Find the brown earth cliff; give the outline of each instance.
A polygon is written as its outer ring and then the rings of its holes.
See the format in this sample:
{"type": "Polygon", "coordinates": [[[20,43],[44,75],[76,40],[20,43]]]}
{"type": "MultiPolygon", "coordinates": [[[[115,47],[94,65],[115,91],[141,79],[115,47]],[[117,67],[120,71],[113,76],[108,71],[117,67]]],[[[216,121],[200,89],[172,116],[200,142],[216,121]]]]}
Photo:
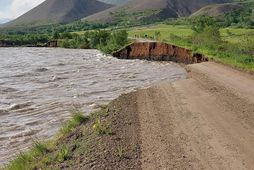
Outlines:
{"type": "Polygon", "coordinates": [[[166,61],[174,61],[174,62],[190,64],[195,63],[199,63],[204,61],[208,61],[208,59],[201,54],[195,53],[193,54],[191,50],[176,46],[160,42],[135,42],[120,50],[114,53],[113,52],[113,56],[118,58],[121,59],[143,59],[147,60],[166,61]]]}

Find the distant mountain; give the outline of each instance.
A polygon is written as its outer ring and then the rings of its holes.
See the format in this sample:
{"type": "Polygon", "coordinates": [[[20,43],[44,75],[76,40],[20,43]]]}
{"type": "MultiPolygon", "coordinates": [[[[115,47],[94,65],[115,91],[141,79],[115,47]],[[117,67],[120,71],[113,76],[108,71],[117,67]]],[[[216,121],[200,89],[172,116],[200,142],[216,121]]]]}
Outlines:
{"type": "Polygon", "coordinates": [[[119,5],[126,3],[127,2],[131,0],[98,0],[100,1],[108,4],[119,5]]]}
{"type": "Polygon", "coordinates": [[[82,20],[92,21],[107,22],[112,22],[117,21],[119,16],[123,17],[121,16],[125,15],[125,17],[133,17],[138,20],[139,19],[141,19],[145,17],[150,17],[154,18],[157,17],[161,19],[182,17],[187,16],[188,16],[205,6],[213,4],[217,4],[233,2],[233,0],[152,0],[154,1],[148,0],[133,0],[128,2],[123,5],[114,7],[87,17],[82,20]]]}
{"type": "Polygon", "coordinates": [[[47,0],[18,18],[4,25],[7,26],[35,26],[52,24],[59,23],[68,23],[85,17],[112,7],[113,6],[102,2],[101,2],[94,0],[47,0]]]}

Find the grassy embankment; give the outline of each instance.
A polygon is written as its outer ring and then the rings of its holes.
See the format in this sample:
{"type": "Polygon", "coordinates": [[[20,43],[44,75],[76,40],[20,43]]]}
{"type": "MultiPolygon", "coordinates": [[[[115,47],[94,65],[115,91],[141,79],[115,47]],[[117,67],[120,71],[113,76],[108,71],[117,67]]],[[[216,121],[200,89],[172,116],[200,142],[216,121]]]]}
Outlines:
{"type": "Polygon", "coordinates": [[[83,113],[76,111],[72,111],[72,118],[66,122],[54,139],[44,142],[35,142],[33,146],[25,153],[21,153],[4,169],[9,170],[24,170],[47,169],[51,170],[56,169],[124,169],[131,167],[134,169],[140,169],[140,142],[139,133],[136,131],[139,129],[138,116],[135,111],[135,103],[131,101],[135,100],[134,96],[130,94],[126,94],[111,102],[107,105],[101,106],[98,111],[93,112],[88,116],[83,116],[83,113]]]}
{"type": "MultiPolygon", "coordinates": [[[[75,112],[70,120],[65,123],[65,124],[60,131],[58,135],[53,139],[49,141],[43,143],[38,141],[34,142],[34,144],[29,151],[22,153],[21,153],[12,161],[11,162],[5,169],[10,170],[24,170],[41,168],[46,169],[47,165],[49,165],[55,162],[61,163],[68,159],[70,156],[70,146],[68,146],[64,144],[59,145],[60,141],[65,139],[67,135],[73,131],[79,126],[88,122],[92,118],[88,117],[84,117],[81,113],[77,112],[75,112]]],[[[87,151],[86,146],[86,141],[81,142],[83,143],[78,143],[78,141],[73,141],[73,145],[75,142],[75,145],[79,145],[80,153],[81,154],[85,153],[87,151]]]]}
{"type": "Polygon", "coordinates": [[[221,45],[214,43],[215,48],[210,48],[204,45],[200,45],[198,46],[192,43],[191,38],[194,32],[191,28],[191,26],[181,25],[173,25],[157,24],[159,25],[154,25],[147,27],[137,27],[129,30],[128,33],[130,37],[135,37],[135,35],[139,37],[145,37],[146,34],[149,37],[154,37],[157,32],[161,33],[157,39],[164,42],[180,46],[191,49],[194,51],[202,53],[215,60],[216,61],[244,70],[254,72],[254,57],[249,54],[244,54],[244,45],[249,45],[247,39],[253,40],[249,43],[252,43],[254,39],[254,30],[252,29],[228,28],[224,28],[220,29],[220,34],[223,44],[221,45]],[[224,48],[228,48],[225,51],[224,48]]]}

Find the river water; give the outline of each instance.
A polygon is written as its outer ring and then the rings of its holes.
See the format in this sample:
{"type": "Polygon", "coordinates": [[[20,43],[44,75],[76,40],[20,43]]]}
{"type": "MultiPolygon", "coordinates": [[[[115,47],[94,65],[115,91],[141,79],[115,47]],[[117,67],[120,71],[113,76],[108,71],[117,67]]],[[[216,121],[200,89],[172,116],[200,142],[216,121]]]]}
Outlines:
{"type": "Polygon", "coordinates": [[[12,157],[27,148],[33,141],[52,137],[59,129],[65,120],[70,117],[70,110],[74,108],[78,109],[87,114],[99,105],[107,103],[121,94],[129,92],[139,88],[146,87],[158,82],[165,81],[173,82],[177,80],[186,78],[186,71],[175,63],[167,62],[153,62],[137,60],[119,60],[115,58],[103,55],[96,50],[82,50],[38,48],[0,48],[0,167],[12,159],[12,157]]]}

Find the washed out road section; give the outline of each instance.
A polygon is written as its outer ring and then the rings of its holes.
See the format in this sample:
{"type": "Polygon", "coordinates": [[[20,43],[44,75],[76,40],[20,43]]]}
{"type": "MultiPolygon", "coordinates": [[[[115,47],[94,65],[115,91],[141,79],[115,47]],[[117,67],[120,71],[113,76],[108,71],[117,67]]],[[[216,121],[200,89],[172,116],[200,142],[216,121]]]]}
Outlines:
{"type": "Polygon", "coordinates": [[[162,81],[172,82],[186,78],[186,71],[175,63],[167,62],[154,62],[135,60],[121,60],[111,57],[103,56],[98,50],[83,50],[36,48],[1,48],[0,51],[0,148],[0,165],[6,163],[16,154],[30,146],[34,140],[43,139],[47,139],[53,136],[62,125],[70,116],[69,110],[76,108],[87,114],[99,105],[106,103],[117,97],[123,93],[127,93],[135,89],[149,86],[162,81]]]}

